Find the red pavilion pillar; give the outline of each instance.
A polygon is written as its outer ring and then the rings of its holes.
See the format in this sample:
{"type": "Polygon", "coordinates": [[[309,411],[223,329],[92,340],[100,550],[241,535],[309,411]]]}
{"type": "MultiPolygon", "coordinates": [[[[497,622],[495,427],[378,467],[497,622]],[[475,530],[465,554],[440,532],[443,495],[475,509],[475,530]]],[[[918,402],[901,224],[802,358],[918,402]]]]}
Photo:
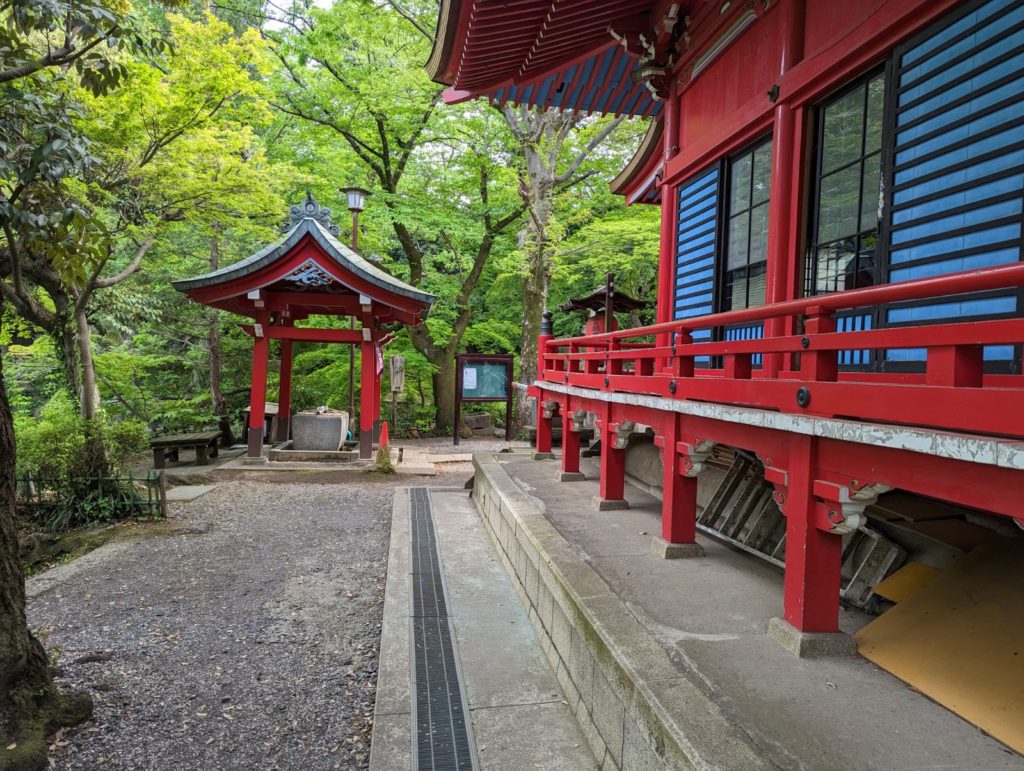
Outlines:
{"type": "MultiPolygon", "coordinates": [[[[374,343],[373,349],[374,353],[373,360],[374,385],[373,392],[374,399],[373,412],[373,421],[374,437],[375,441],[379,441],[381,416],[381,379],[382,371],[378,371],[377,343],[374,343]]],[[[381,357],[384,356],[381,349],[381,357]]]]}
{"type": "Polygon", "coordinates": [[[248,433],[248,457],[257,458],[261,457],[265,426],[265,414],[269,339],[266,336],[268,321],[265,317],[257,321],[255,326],[259,334],[254,338],[248,433]]]}
{"type": "Polygon", "coordinates": [[[374,395],[377,383],[374,343],[372,339],[372,316],[365,314],[362,318],[363,340],[360,345],[361,363],[360,383],[359,446],[359,458],[364,459],[371,459],[373,451],[373,428],[375,400],[374,395]]]}
{"type": "Polygon", "coordinates": [[[281,442],[289,440],[290,431],[293,349],[293,340],[282,340],[281,345],[280,374],[278,417],[276,441],[281,442]]]}

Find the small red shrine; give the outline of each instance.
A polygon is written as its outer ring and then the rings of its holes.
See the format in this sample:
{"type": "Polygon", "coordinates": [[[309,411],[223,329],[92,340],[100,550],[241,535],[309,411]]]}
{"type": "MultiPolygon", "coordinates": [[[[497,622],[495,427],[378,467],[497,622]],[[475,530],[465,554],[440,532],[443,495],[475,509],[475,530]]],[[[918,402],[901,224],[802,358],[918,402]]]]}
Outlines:
{"type": "Polygon", "coordinates": [[[425,318],[435,297],[401,281],[355,253],[338,240],[338,227],[332,224],[330,209],[320,206],[308,191],[304,204],[292,207],[288,228],[279,241],[230,266],[197,277],[173,282],[174,287],[196,302],[251,318],[253,323],[242,327],[253,339],[252,381],[249,423],[248,458],[261,458],[265,427],[268,358],[271,340],[280,340],[280,379],[277,441],[287,440],[290,430],[292,359],[294,342],[337,343],[359,347],[361,358],[360,408],[359,412],[360,458],[370,458],[373,451],[373,431],[380,418],[380,375],[383,369],[382,349],[393,337],[396,324],[415,325],[425,318]],[[318,328],[296,325],[314,315],[349,316],[360,324],[349,329],[318,328]]]}

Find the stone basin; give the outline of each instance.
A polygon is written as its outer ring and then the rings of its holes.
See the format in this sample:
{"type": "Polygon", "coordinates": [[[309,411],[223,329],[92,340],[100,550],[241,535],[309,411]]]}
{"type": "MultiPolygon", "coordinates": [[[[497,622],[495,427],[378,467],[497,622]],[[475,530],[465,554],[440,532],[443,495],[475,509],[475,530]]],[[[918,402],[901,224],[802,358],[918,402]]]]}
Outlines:
{"type": "Polygon", "coordinates": [[[347,412],[342,411],[319,414],[314,411],[305,411],[293,415],[291,420],[292,448],[296,450],[323,451],[337,451],[341,449],[348,433],[349,423],[349,416],[347,412]]]}

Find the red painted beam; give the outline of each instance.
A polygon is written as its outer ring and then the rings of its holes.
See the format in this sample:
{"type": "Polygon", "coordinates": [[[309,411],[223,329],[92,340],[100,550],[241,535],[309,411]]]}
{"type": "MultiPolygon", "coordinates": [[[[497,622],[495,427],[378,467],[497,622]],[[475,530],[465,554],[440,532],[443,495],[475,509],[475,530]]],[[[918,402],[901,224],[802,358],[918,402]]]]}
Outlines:
{"type": "MultiPolygon", "coordinates": [[[[265,338],[294,341],[351,344],[363,343],[362,330],[311,328],[264,326],[263,330],[265,338]]],[[[241,325],[242,329],[250,336],[255,337],[255,331],[253,325],[241,325]]]]}

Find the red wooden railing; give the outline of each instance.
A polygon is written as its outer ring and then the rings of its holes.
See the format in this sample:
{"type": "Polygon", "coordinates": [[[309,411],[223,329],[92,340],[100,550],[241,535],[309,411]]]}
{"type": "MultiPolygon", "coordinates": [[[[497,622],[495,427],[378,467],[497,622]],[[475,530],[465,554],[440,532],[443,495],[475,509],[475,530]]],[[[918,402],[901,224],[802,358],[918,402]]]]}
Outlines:
{"type": "Polygon", "coordinates": [[[922,426],[1024,438],[1024,376],[983,374],[983,346],[1024,344],[1024,318],[955,322],[836,333],[835,312],[908,301],[944,298],[959,294],[1024,287],[1024,262],[981,270],[889,284],[589,336],[558,339],[543,334],[539,341],[539,381],[592,389],[750,406],[788,412],[922,426]],[[839,371],[839,357],[842,350],[926,349],[924,372],[895,374],[839,371]],[[802,334],[733,341],[692,342],[693,330],[788,317],[794,319],[802,334]],[[712,356],[720,367],[700,368],[694,360],[712,356]],[[759,353],[769,365],[757,370],[751,362],[759,353]]]}

